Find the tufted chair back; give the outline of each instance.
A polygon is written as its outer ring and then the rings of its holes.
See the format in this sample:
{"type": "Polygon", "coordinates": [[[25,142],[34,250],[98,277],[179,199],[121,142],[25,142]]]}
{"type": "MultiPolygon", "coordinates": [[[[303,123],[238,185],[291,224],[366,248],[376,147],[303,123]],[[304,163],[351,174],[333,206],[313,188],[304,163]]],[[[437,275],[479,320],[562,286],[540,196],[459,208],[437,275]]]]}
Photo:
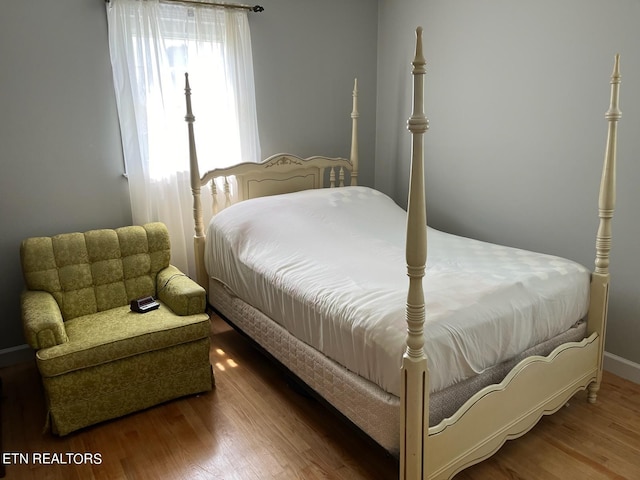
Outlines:
{"type": "Polygon", "coordinates": [[[143,226],[129,226],[112,230],[108,229],[94,230],[83,233],[70,233],[47,237],[37,237],[24,240],[21,245],[21,262],[27,289],[47,291],[53,295],[65,320],[126,305],[133,299],[156,294],[156,274],[170,263],[170,244],[169,235],[165,225],[161,223],[151,223],[143,226]]]}

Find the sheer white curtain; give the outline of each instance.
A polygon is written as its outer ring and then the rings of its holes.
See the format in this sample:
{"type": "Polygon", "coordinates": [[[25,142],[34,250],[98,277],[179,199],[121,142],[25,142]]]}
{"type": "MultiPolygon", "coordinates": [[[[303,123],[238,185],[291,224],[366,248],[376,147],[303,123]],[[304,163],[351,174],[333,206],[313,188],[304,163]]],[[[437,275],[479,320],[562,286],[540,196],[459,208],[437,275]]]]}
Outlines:
{"type": "MultiPolygon", "coordinates": [[[[126,169],[129,184],[133,221],[136,225],[152,221],[162,221],[168,226],[172,244],[172,263],[186,273],[194,275],[192,198],[190,189],[187,126],[185,122],[184,73],[188,72],[196,121],[194,126],[201,172],[245,161],[260,161],[260,152],[256,115],[250,34],[246,11],[208,7],[194,7],[151,0],[111,0],[107,5],[110,53],[126,169]]],[[[203,204],[207,197],[203,188],[203,204]]]]}

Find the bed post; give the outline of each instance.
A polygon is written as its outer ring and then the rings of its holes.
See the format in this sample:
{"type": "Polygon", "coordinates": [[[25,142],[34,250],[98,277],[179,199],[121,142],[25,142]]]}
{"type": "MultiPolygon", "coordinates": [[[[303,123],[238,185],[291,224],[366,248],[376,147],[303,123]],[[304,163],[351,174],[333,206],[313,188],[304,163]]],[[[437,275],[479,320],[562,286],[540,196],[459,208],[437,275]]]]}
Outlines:
{"type": "Polygon", "coordinates": [[[416,29],[416,50],[413,65],[413,113],[407,124],[412,136],[412,153],[407,218],[406,258],[409,283],[406,310],[407,332],[407,346],[402,360],[401,385],[400,479],[415,480],[425,478],[427,474],[425,457],[428,428],[429,380],[423,333],[425,317],[425,303],[422,282],[425,273],[427,244],[423,146],[423,137],[428,127],[428,121],[424,115],[423,96],[425,68],[426,63],[422,51],[422,27],[416,29]]]}
{"type": "Polygon", "coordinates": [[[612,229],[611,225],[614,212],[616,195],[617,124],[621,117],[621,112],[618,106],[619,98],[619,86],[621,82],[619,67],[619,55],[616,55],[611,80],[611,95],[610,106],[605,116],[608,121],[608,134],[599,195],[599,224],[596,240],[596,251],[595,270],[591,276],[590,306],[588,316],[588,334],[597,332],[600,338],[597,380],[589,385],[588,402],[595,403],[602,376],[605,337],[608,307],[610,272],[609,274],[609,261],[612,239],[612,229]]]}
{"type": "Polygon", "coordinates": [[[353,106],[351,115],[352,121],[352,131],[351,146],[350,159],[352,163],[351,182],[351,186],[355,186],[358,185],[358,133],[358,120],[359,116],[358,107],[358,90],[357,77],[354,81],[353,98],[353,106]]]}
{"type": "Polygon", "coordinates": [[[188,78],[188,73],[185,73],[185,83],[186,113],[185,120],[188,124],[190,173],[191,188],[193,197],[193,213],[195,229],[194,242],[194,250],[196,273],[196,281],[204,288],[208,291],[208,281],[206,271],[204,265],[204,252],[205,238],[203,218],[200,196],[201,187],[201,183],[195,143],[193,125],[195,118],[192,112],[191,99],[191,91],[188,78]]]}

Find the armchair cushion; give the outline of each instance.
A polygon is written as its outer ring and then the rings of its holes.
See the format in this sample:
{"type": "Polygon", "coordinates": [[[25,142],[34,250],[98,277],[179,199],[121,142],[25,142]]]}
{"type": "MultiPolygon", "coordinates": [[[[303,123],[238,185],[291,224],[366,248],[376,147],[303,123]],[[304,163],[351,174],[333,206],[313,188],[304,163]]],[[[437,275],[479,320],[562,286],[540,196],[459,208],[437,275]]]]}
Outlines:
{"type": "Polygon", "coordinates": [[[39,369],[43,377],[52,377],[122,359],[146,352],[158,350],[172,346],[186,343],[208,337],[209,331],[208,315],[204,313],[183,317],[178,317],[163,303],[157,310],[141,314],[130,311],[129,306],[125,306],[98,313],[75,318],[64,323],[69,342],[37,351],[36,356],[39,369]]]}

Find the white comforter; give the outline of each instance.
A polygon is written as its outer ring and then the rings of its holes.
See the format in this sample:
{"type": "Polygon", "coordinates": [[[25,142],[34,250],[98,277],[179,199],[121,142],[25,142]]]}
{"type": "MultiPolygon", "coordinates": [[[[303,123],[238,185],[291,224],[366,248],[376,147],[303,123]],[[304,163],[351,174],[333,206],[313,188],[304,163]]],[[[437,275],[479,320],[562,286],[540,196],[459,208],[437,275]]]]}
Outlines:
{"type": "MultiPolygon", "coordinates": [[[[408,283],[405,259],[406,213],[384,194],[365,187],[346,187],[306,191],[245,201],[224,210],[209,224],[205,261],[209,275],[224,283],[238,296],[275,320],[296,336],[346,367],[377,384],[390,393],[399,395],[401,358],[405,347],[405,306],[408,283]]],[[[429,228],[427,268],[424,283],[426,304],[425,347],[429,363],[431,391],[437,391],[476,374],[568,329],[585,315],[588,307],[589,273],[582,265],[560,258],[486,243],[448,234],[429,228]]]]}

